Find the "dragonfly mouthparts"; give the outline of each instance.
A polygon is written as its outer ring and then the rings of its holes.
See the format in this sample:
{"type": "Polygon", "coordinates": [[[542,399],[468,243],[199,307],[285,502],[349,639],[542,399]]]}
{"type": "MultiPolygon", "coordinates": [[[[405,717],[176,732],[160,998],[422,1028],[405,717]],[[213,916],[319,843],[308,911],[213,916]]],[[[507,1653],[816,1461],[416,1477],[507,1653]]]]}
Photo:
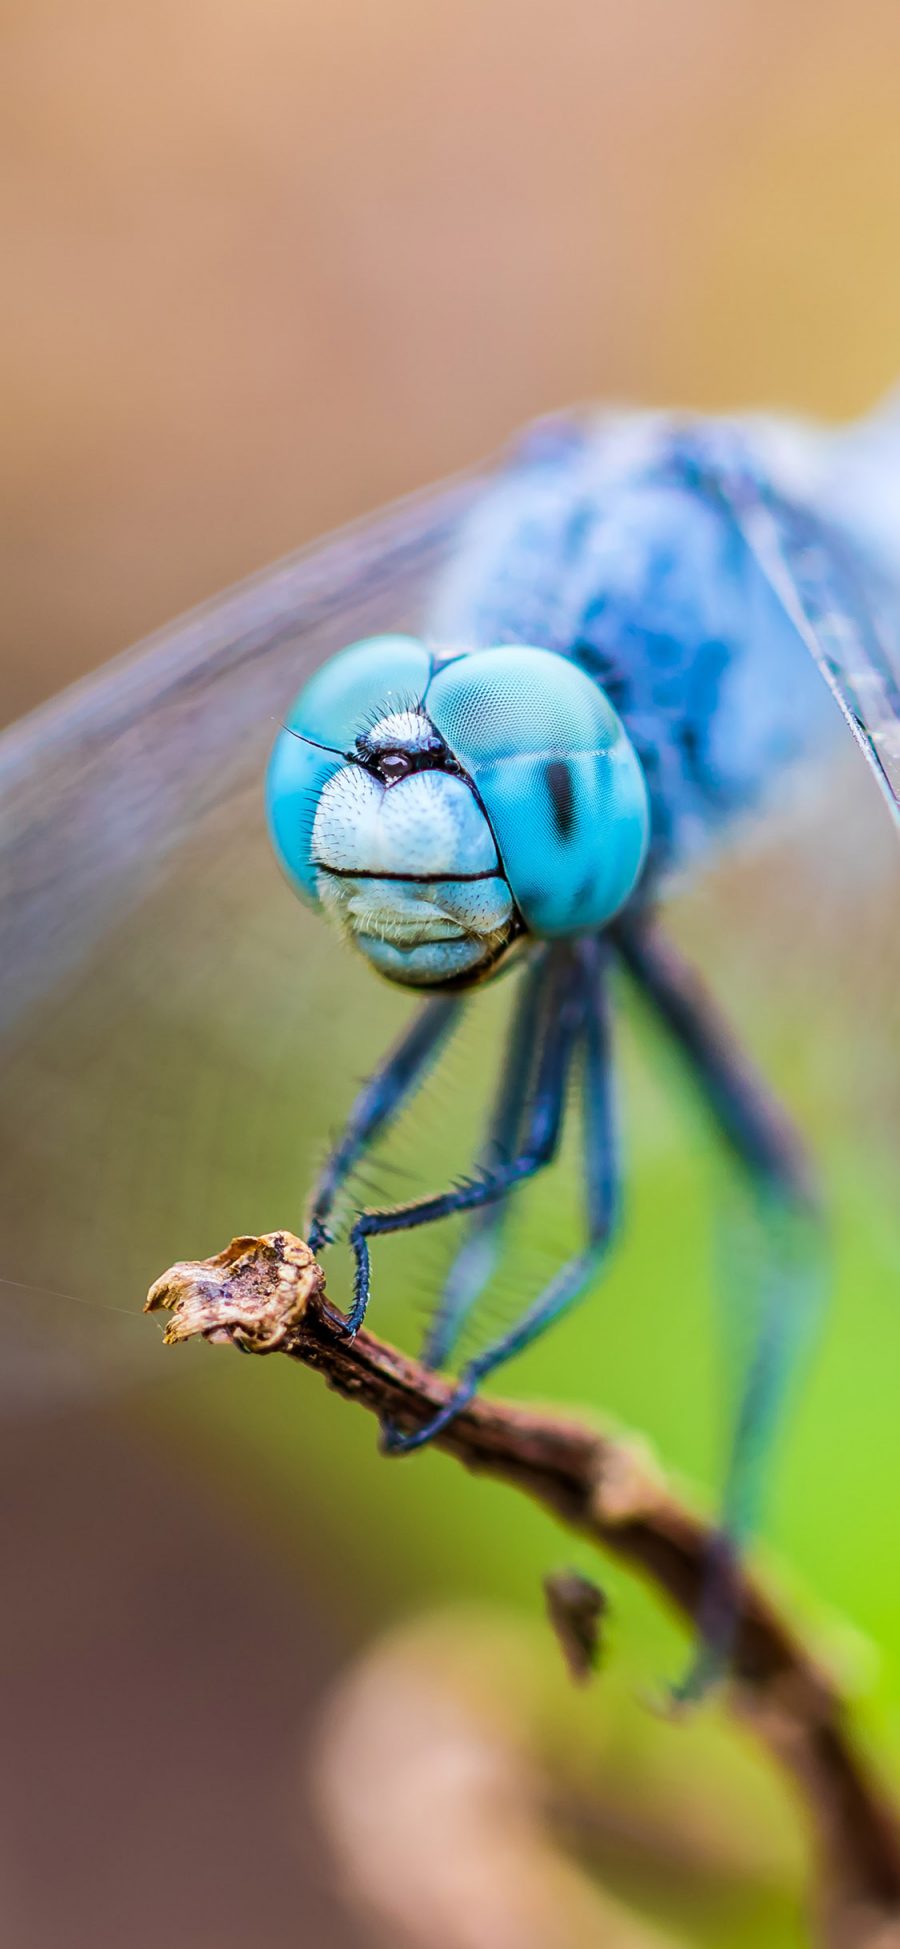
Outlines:
{"type": "Polygon", "coordinates": [[[317,876],[322,907],[380,972],[411,985],[434,985],[478,969],[487,956],[493,959],[515,929],[516,913],[507,882],[498,874],[441,879],[332,873],[323,867],[317,876]]]}

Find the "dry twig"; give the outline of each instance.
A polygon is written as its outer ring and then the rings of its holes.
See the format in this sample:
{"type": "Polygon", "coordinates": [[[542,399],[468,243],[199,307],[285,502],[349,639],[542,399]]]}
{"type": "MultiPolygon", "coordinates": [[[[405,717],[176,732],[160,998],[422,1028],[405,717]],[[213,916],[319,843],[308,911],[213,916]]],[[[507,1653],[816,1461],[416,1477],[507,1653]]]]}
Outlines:
{"type": "MultiPolygon", "coordinates": [[[[893,1809],[848,1729],[846,1707],[836,1687],[756,1580],[745,1573],[740,1590],[741,1614],[728,1690],[729,1703],[793,1780],[810,1818],[816,1850],[816,1900],[820,1940],[831,1949],[900,1949],[900,1834],[893,1809]]],[[[541,1502],[563,1523],[640,1572],[683,1616],[694,1617],[707,1566],[711,1531],[665,1486],[642,1443],[614,1437],[573,1420],[501,1402],[475,1399],[434,1441],[474,1472],[489,1474],[541,1502]]],[[[258,1238],[239,1238],[212,1259],[173,1266],[151,1289],[146,1308],[172,1311],[165,1338],[172,1343],[198,1335],[252,1352],[279,1352],[321,1372],[331,1387],[390,1422],[410,1429],[423,1425],[448,1398],[448,1383],[365,1331],[350,1344],[329,1314],[321,1268],[303,1243],[285,1231],[258,1238]]]]}

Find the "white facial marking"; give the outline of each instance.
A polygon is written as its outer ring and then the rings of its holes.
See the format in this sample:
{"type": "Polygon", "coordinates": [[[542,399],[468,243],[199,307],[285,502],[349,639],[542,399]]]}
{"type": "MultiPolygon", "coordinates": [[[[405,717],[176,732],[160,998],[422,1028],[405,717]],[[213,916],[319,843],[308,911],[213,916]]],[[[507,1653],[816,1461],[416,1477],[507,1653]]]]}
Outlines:
{"type": "MultiPolygon", "coordinates": [[[[318,869],[316,891],[325,911],[382,974],[414,986],[433,986],[474,974],[485,964],[494,965],[515,931],[515,908],[486,815],[467,779],[435,764],[389,781],[362,762],[349,762],[328,779],[321,792],[313,823],[311,856],[318,869]]],[[[432,752],[441,745],[424,711],[388,711],[365,734],[365,748],[377,758],[378,752],[432,752]]]]}
{"type": "Polygon", "coordinates": [[[426,714],[415,708],[388,713],[378,721],[366,735],[366,743],[371,750],[400,748],[412,752],[426,748],[435,741],[434,730],[426,714]]]}
{"type": "Polygon", "coordinates": [[[362,767],[348,766],[329,778],[320,796],[312,831],[312,858],[317,865],[337,871],[410,876],[438,875],[454,878],[497,869],[498,862],[493,836],[477,801],[463,779],[436,771],[417,772],[389,788],[362,767]]]}

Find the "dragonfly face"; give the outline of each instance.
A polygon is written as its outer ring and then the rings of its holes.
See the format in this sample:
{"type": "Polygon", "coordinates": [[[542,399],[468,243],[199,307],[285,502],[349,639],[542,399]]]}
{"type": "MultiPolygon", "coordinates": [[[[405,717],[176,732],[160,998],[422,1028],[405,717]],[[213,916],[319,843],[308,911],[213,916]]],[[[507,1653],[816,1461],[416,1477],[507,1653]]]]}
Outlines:
{"type": "Polygon", "coordinates": [[[412,987],[461,986],[497,970],[523,933],[550,940],[604,925],[623,905],[636,887],[646,856],[649,826],[648,796],[640,763],[619,719],[600,688],[567,659],[519,644],[440,657],[413,638],[379,637],[352,646],[331,659],[299,695],[273,752],[268,781],[269,822],[276,850],[299,894],[325,911],[383,975],[412,987]]]}

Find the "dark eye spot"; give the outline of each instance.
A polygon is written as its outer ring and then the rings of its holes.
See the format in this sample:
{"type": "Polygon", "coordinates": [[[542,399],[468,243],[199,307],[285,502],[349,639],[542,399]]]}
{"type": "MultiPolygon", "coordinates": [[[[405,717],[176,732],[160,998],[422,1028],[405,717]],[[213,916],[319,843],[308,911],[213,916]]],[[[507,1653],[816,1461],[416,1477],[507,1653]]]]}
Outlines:
{"type": "Polygon", "coordinates": [[[573,787],[568,765],[564,760],[554,759],[547,764],[546,781],[550,798],[554,825],[558,837],[565,840],[570,836],[574,825],[575,808],[573,787]]]}
{"type": "Polygon", "coordinates": [[[410,755],[402,751],[379,753],[375,765],[376,772],[386,785],[390,785],[409,775],[414,768],[410,755]]]}

